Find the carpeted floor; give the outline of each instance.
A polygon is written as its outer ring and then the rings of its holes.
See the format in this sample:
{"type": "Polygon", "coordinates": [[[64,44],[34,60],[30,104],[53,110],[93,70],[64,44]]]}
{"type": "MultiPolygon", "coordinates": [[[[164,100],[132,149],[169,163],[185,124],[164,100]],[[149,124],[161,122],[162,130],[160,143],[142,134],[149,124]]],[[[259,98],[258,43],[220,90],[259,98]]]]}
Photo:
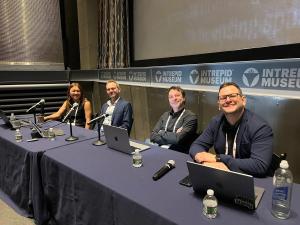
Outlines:
{"type": "Polygon", "coordinates": [[[28,218],[23,217],[18,214],[4,202],[0,199],[0,225],[33,225],[35,224],[33,220],[28,218]]]}

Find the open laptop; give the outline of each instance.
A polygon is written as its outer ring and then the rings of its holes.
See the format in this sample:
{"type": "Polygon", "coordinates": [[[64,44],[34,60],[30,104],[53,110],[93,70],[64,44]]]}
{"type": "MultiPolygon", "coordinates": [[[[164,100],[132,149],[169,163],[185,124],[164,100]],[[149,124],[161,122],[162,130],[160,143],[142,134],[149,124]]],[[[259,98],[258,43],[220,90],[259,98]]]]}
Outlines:
{"type": "Polygon", "coordinates": [[[33,138],[35,137],[42,138],[48,138],[48,131],[46,130],[44,130],[37,125],[36,123],[31,121],[32,126],[34,127],[37,133],[34,133],[33,138]]]}
{"type": "Polygon", "coordinates": [[[131,154],[133,153],[135,149],[140,149],[138,150],[143,151],[150,148],[148,145],[146,145],[131,141],[129,141],[129,138],[127,130],[123,128],[112,126],[107,125],[103,125],[103,128],[106,141],[108,147],[110,148],[124,153],[131,154]]]}
{"type": "Polygon", "coordinates": [[[187,161],[187,166],[189,171],[189,175],[191,180],[194,191],[197,193],[203,194],[206,193],[207,189],[213,189],[215,193],[216,197],[235,204],[241,206],[245,207],[251,210],[256,209],[261,199],[264,192],[264,188],[256,187],[254,185],[254,179],[252,176],[236,172],[230,171],[226,171],[214,168],[209,167],[193,162],[187,161]]]}
{"type": "Polygon", "coordinates": [[[0,116],[3,120],[4,121],[6,126],[12,129],[16,129],[22,127],[22,126],[26,126],[30,125],[29,121],[21,120],[17,119],[13,121],[10,121],[10,120],[6,115],[3,110],[0,109],[0,116]]]}

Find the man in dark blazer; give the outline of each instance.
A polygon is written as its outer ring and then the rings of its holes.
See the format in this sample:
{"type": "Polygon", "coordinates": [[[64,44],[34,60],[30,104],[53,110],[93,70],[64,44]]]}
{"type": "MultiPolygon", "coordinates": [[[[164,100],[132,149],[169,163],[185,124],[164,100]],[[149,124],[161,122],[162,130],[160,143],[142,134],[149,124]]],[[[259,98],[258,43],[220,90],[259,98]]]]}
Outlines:
{"type": "Polygon", "coordinates": [[[177,86],[173,86],[168,89],[168,98],[170,107],[170,111],[163,113],[153,129],[150,136],[150,141],[159,145],[163,147],[188,154],[189,148],[191,144],[197,136],[197,118],[195,114],[191,111],[185,108],[185,91],[181,87],[177,86]]]}
{"type": "Polygon", "coordinates": [[[109,115],[105,118],[103,124],[115,126],[120,127],[127,129],[129,135],[132,127],[133,119],[133,112],[131,104],[125,100],[120,97],[120,94],[121,90],[119,85],[116,81],[112,80],[108,80],[106,84],[106,91],[109,98],[109,99],[106,103],[102,105],[101,110],[101,114],[105,114],[109,115]]]}
{"type": "Polygon", "coordinates": [[[244,173],[259,177],[265,176],[271,163],[272,156],[273,134],[271,127],[262,119],[252,112],[246,109],[246,98],[237,84],[231,82],[222,84],[219,90],[218,100],[219,108],[223,113],[213,118],[202,134],[195,140],[190,149],[190,154],[196,162],[202,163],[209,166],[226,170],[230,170],[244,173]],[[213,146],[216,154],[208,153],[208,150],[213,146]]]}

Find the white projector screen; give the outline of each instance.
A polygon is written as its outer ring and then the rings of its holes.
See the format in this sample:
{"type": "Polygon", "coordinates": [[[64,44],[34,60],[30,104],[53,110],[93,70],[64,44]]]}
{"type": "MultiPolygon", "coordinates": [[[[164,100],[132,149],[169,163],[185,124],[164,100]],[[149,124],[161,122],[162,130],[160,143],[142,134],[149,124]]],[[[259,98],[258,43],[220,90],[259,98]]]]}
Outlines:
{"type": "Polygon", "coordinates": [[[300,0],[134,0],[134,60],[141,60],[172,57],[210,53],[282,45],[296,43],[300,43],[300,0]]]}

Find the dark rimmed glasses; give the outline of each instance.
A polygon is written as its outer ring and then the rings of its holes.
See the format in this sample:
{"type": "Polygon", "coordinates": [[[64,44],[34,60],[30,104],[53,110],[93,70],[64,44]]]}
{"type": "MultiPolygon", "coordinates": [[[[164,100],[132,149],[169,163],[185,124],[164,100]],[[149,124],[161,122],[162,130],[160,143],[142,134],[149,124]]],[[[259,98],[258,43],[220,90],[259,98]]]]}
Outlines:
{"type": "Polygon", "coordinates": [[[218,100],[221,101],[226,101],[228,97],[231,101],[232,100],[237,98],[237,96],[241,96],[242,98],[242,95],[238,93],[231,93],[233,94],[223,95],[218,96],[218,100]]]}

